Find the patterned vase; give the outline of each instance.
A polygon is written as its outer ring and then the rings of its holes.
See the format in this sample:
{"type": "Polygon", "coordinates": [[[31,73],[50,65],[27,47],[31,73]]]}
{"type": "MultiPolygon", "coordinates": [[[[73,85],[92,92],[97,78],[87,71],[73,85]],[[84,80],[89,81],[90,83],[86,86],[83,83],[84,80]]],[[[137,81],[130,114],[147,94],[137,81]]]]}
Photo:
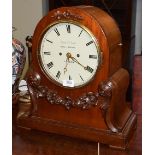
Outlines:
{"type": "Polygon", "coordinates": [[[25,65],[26,59],[26,52],[24,47],[21,42],[14,38],[12,40],[12,93],[15,94],[18,89],[19,81],[23,71],[25,65]]]}

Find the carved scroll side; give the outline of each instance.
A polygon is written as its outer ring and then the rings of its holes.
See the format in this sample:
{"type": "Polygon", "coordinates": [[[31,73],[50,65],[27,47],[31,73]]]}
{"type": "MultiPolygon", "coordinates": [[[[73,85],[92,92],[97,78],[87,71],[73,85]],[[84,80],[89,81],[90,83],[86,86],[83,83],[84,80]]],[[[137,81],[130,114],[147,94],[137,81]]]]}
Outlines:
{"type": "Polygon", "coordinates": [[[31,113],[32,115],[32,113],[35,114],[37,110],[37,105],[35,101],[37,97],[38,98],[41,94],[38,90],[38,87],[40,84],[41,79],[39,74],[34,72],[35,73],[31,73],[28,75],[27,82],[28,87],[30,95],[32,100],[31,113]]]}
{"type": "Polygon", "coordinates": [[[109,113],[110,103],[112,96],[112,92],[113,86],[111,81],[107,81],[109,82],[102,82],[99,86],[99,94],[102,98],[102,104],[100,104],[100,107],[103,113],[104,118],[105,122],[106,123],[108,128],[113,132],[119,132],[119,131],[115,126],[111,120],[110,118],[111,118],[109,113]]]}
{"type": "Polygon", "coordinates": [[[82,16],[75,14],[72,13],[68,10],[63,12],[59,11],[56,11],[52,17],[51,15],[52,18],[60,20],[61,19],[68,19],[81,20],[83,19],[82,16]]]}
{"type": "Polygon", "coordinates": [[[100,108],[105,112],[107,111],[110,105],[110,101],[112,96],[112,84],[109,80],[108,82],[101,82],[98,89],[99,95],[102,97],[103,101],[102,99],[102,104],[100,104],[100,108]]]}

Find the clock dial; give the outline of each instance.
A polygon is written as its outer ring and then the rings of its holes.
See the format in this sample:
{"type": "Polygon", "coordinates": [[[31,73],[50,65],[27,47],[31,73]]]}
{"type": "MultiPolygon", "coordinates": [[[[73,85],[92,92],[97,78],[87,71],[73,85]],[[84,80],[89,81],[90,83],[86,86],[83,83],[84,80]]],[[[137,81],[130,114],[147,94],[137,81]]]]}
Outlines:
{"type": "MultiPolygon", "coordinates": [[[[41,40],[40,48],[39,53],[41,65],[47,76],[58,84],[63,86],[63,81],[73,81],[75,85],[71,87],[79,87],[83,86],[92,80],[95,75],[96,72],[99,64],[99,50],[97,42],[93,35],[86,27],[82,26],[77,23],[67,22],[59,22],[49,27],[45,32],[41,40]]],[[[70,87],[70,85],[67,86],[70,87]]],[[[66,84],[65,85],[67,88],[66,84]]]]}

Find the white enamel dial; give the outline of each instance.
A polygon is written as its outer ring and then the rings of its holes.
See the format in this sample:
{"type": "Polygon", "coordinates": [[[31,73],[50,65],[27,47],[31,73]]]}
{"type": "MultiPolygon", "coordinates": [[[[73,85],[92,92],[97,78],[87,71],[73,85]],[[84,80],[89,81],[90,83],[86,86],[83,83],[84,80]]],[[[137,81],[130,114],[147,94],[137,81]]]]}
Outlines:
{"type": "Polygon", "coordinates": [[[49,27],[45,32],[41,40],[40,48],[39,53],[41,65],[46,74],[50,79],[54,80],[57,84],[68,87],[79,87],[83,86],[89,82],[94,76],[97,70],[99,63],[99,54],[97,42],[94,37],[92,33],[86,28],[76,23],[70,22],[59,22],[49,27]]]}

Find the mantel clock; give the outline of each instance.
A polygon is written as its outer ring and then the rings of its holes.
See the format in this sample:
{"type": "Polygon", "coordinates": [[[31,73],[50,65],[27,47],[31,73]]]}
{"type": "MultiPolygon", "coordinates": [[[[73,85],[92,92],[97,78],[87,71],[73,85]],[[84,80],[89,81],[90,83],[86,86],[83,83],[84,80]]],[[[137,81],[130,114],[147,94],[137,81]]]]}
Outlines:
{"type": "Polygon", "coordinates": [[[25,107],[20,109],[17,121],[19,127],[34,129],[54,133],[100,142],[116,148],[125,148],[128,142],[131,137],[136,126],[136,116],[132,111],[126,101],[126,92],[129,82],[129,73],[121,67],[122,55],[122,43],[120,31],[114,19],[105,12],[104,11],[92,6],[77,6],[75,7],[63,7],[51,11],[44,17],[40,21],[35,29],[32,41],[32,59],[31,66],[26,78],[31,99],[31,104],[29,104],[25,107]]]}

